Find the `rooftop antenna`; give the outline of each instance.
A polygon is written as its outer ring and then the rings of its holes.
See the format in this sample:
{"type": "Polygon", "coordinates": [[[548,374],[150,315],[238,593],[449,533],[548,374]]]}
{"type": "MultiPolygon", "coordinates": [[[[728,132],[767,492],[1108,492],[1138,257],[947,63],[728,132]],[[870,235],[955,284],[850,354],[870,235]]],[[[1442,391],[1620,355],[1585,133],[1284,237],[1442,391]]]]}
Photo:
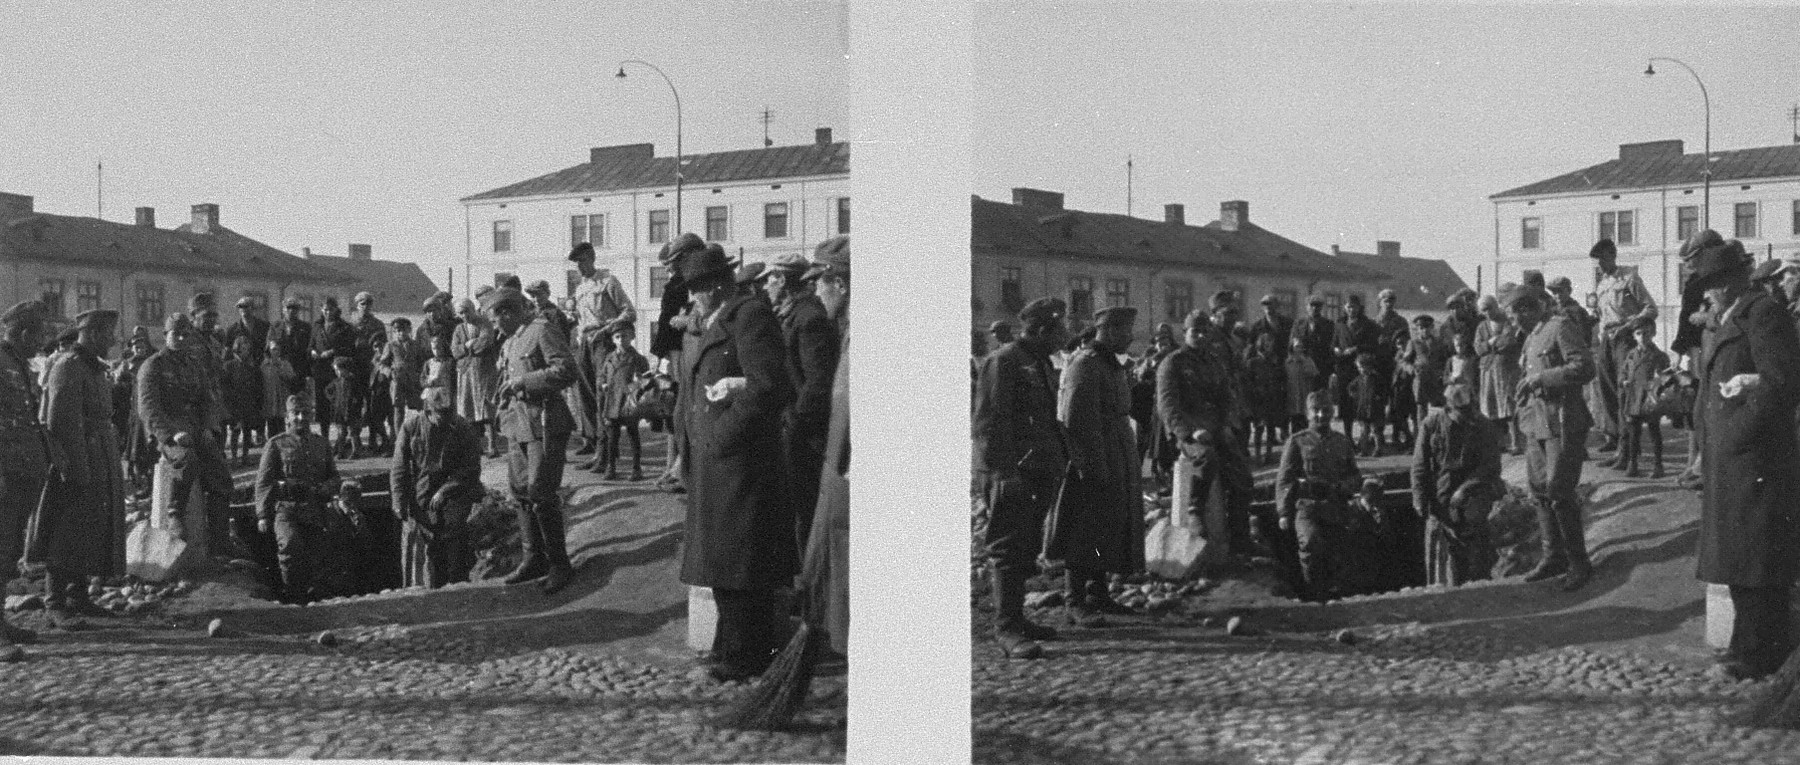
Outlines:
{"type": "Polygon", "coordinates": [[[769,127],[774,117],[774,112],[766,106],[758,117],[763,125],[764,139],[764,147],[771,147],[773,142],[769,134],[769,127]]]}
{"type": "Polygon", "coordinates": [[[103,219],[103,163],[97,160],[96,167],[96,219],[103,219]]]}
{"type": "Polygon", "coordinates": [[[1789,112],[1790,120],[1793,126],[1793,140],[1796,144],[1800,144],[1800,104],[1796,104],[1789,112]]]}
{"type": "Polygon", "coordinates": [[[1134,159],[1132,155],[1128,154],[1127,167],[1127,216],[1132,217],[1133,199],[1133,181],[1134,159]]]}

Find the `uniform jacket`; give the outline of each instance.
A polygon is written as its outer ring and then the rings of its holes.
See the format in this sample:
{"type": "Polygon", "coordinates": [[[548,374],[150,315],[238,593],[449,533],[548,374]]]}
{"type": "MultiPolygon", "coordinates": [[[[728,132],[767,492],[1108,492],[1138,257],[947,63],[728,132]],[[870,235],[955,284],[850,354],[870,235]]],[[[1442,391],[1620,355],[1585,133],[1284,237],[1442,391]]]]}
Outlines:
{"type": "Polygon", "coordinates": [[[278,512],[299,513],[298,522],[323,527],[325,505],[337,489],[336,480],[338,474],[329,442],[322,436],[309,429],[300,433],[284,432],[267,440],[255,481],[255,512],[259,521],[272,521],[278,512]]]}
{"type": "Polygon", "coordinates": [[[196,437],[218,429],[222,424],[222,410],[215,407],[208,389],[208,373],[198,354],[166,348],[152,355],[145,363],[139,374],[137,393],[139,416],[159,444],[165,444],[178,433],[186,432],[196,437]]]}
{"type": "Polygon", "coordinates": [[[1800,565],[1796,530],[1800,486],[1793,413],[1800,396],[1800,342],[1787,315],[1770,295],[1752,292],[1738,299],[1705,343],[1699,365],[1699,397],[1705,420],[1702,460],[1703,489],[1697,578],[1711,583],[1754,587],[1792,584],[1800,565]],[[1729,399],[1723,397],[1719,386],[1739,374],[1760,374],[1761,386],[1729,399]]]}
{"type": "Polygon", "coordinates": [[[786,500],[779,478],[779,416],[793,399],[778,322],[767,301],[752,295],[729,298],[703,321],[703,329],[692,354],[684,354],[681,385],[685,391],[691,480],[681,581],[690,585],[738,589],[767,588],[788,581],[799,569],[798,541],[794,538],[795,503],[786,500]],[[722,400],[710,401],[706,389],[727,378],[743,378],[743,386],[722,400]]]}
{"type": "Polygon", "coordinates": [[[508,398],[499,411],[500,432],[514,443],[532,443],[568,435],[574,428],[574,420],[562,392],[577,380],[577,372],[566,336],[546,318],[537,317],[517,329],[504,343],[501,353],[501,386],[513,380],[523,386],[521,392],[508,398]]]}
{"type": "Polygon", "coordinates": [[[1179,443],[1188,443],[1196,430],[1205,430],[1216,439],[1223,438],[1222,430],[1232,425],[1233,389],[1228,367],[1204,348],[1185,346],[1166,357],[1158,370],[1157,389],[1158,413],[1171,436],[1179,443]]]}
{"type": "Polygon", "coordinates": [[[40,387],[29,363],[30,354],[4,341],[0,341],[0,437],[7,441],[22,439],[37,441],[36,433],[40,425],[40,387]]]}
{"type": "Polygon", "coordinates": [[[1361,475],[1356,463],[1354,444],[1348,436],[1330,429],[1322,431],[1309,427],[1292,435],[1284,448],[1276,481],[1276,506],[1282,517],[1293,518],[1301,501],[1314,501],[1340,505],[1354,494],[1360,485],[1361,475]]]}
{"type": "Polygon", "coordinates": [[[1045,556],[1073,565],[1118,573],[1133,573],[1143,568],[1143,510],[1138,478],[1141,463],[1130,418],[1130,389],[1126,369],[1111,351],[1091,345],[1078,349],[1066,367],[1058,398],[1058,418],[1065,426],[1070,459],[1077,472],[1065,489],[1047,530],[1045,556]]]}
{"type": "Polygon", "coordinates": [[[1571,438],[1576,445],[1581,444],[1593,422],[1583,395],[1582,386],[1595,377],[1595,368],[1585,331],[1574,322],[1561,315],[1553,314],[1539,323],[1527,337],[1521,351],[1521,380],[1537,378],[1543,387],[1530,396],[1517,410],[1518,424],[1521,433],[1531,438],[1542,439],[1571,438]]]}
{"type": "Polygon", "coordinates": [[[783,304],[776,311],[780,320],[789,378],[796,394],[790,414],[784,415],[802,430],[823,435],[828,424],[831,380],[836,365],[839,341],[836,324],[827,316],[823,303],[816,295],[804,294],[783,304]]]}
{"type": "Polygon", "coordinates": [[[472,502],[479,500],[485,493],[480,479],[482,451],[479,435],[471,423],[451,411],[435,419],[428,413],[420,412],[408,416],[402,425],[390,471],[391,500],[394,513],[400,520],[424,516],[425,505],[441,493],[445,499],[472,502]]]}
{"type": "Polygon", "coordinates": [[[1019,471],[1032,476],[1060,476],[1066,465],[1068,457],[1060,424],[1056,418],[1057,380],[1048,358],[1015,341],[983,358],[979,369],[972,424],[974,456],[977,469],[993,473],[1019,471]]]}
{"type": "Polygon", "coordinates": [[[1411,470],[1414,507],[1426,513],[1450,510],[1450,502],[1455,492],[1469,481],[1486,481],[1496,498],[1502,489],[1501,472],[1502,435],[1492,420],[1476,415],[1459,422],[1452,419],[1445,411],[1431,412],[1421,425],[1411,470]]]}
{"type": "Polygon", "coordinates": [[[118,438],[112,425],[112,386],[105,363],[85,349],[79,347],[52,365],[45,394],[46,425],[59,473],[59,486],[50,490],[62,501],[46,504],[46,516],[40,521],[38,547],[46,564],[94,575],[124,573],[116,568],[113,552],[123,530],[124,482],[118,438]]]}

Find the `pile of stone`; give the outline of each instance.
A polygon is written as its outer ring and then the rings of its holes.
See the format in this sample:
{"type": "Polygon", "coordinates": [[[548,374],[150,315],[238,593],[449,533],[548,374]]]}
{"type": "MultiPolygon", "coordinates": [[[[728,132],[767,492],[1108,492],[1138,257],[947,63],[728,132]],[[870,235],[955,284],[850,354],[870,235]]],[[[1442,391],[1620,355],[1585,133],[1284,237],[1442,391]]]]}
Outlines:
{"type": "Polygon", "coordinates": [[[470,581],[478,581],[503,577],[516,568],[522,560],[522,545],[514,501],[504,491],[489,489],[484,499],[473,507],[469,520],[469,536],[475,552],[475,564],[471,570],[470,581]]]}
{"type": "MultiPolygon", "coordinates": [[[[198,584],[190,579],[164,583],[141,582],[134,577],[126,577],[90,584],[87,595],[94,604],[118,615],[139,615],[159,609],[165,601],[192,593],[198,584]]],[[[17,579],[9,583],[4,608],[11,613],[43,609],[45,605],[42,579],[17,579]]]]}

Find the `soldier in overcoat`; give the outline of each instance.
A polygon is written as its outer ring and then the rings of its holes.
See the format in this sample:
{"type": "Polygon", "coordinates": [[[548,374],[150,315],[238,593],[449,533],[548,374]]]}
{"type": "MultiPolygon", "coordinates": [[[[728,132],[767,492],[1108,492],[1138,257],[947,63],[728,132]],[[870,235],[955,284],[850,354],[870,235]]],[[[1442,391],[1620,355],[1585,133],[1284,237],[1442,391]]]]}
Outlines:
{"type": "Polygon", "coordinates": [[[116,341],[117,311],[91,310],[78,315],[73,323],[79,334],[75,349],[52,366],[45,394],[46,426],[57,469],[52,490],[60,501],[45,504],[37,524],[36,556],[46,567],[46,604],[52,611],[100,613],[87,599],[87,577],[123,575],[122,560],[115,560],[116,541],[123,531],[124,481],[118,438],[112,424],[112,388],[104,358],[116,341]]]}
{"type": "Polygon", "coordinates": [[[1130,416],[1131,397],[1128,370],[1117,358],[1132,344],[1136,309],[1116,306],[1094,314],[1097,336],[1074,354],[1064,371],[1058,394],[1058,418],[1065,426],[1071,470],[1047,528],[1045,558],[1064,561],[1066,572],[1066,608],[1071,623],[1095,627],[1105,613],[1131,613],[1129,609],[1110,598],[1106,574],[1135,574],[1144,567],[1143,501],[1139,487],[1140,466],[1130,416]]]}
{"type": "Polygon", "coordinates": [[[566,545],[566,529],[560,494],[567,442],[576,425],[562,392],[577,381],[575,362],[565,335],[549,318],[532,313],[528,299],[514,288],[501,288],[483,297],[483,307],[506,340],[502,346],[499,419],[500,431],[508,440],[508,467],[510,490],[516,502],[522,542],[522,561],[502,582],[513,585],[542,578],[541,589],[548,595],[560,590],[572,579],[573,571],[566,545]]]}
{"type": "Polygon", "coordinates": [[[1029,621],[1023,611],[1025,581],[1036,572],[1045,521],[1069,462],[1063,427],[1057,419],[1057,381],[1049,356],[1067,340],[1066,305],[1057,298],[1041,298],[1026,305],[1018,315],[1024,334],[983,358],[978,371],[973,413],[973,444],[975,467],[991,511],[983,542],[991,570],[993,599],[997,610],[995,637],[1009,658],[1031,659],[1042,655],[1038,641],[1055,638],[1055,630],[1029,621]]]}
{"type": "Polygon", "coordinates": [[[1705,421],[1702,467],[1704,477],[1697,576],[1700,580],[1729,586],[1735,613],[1731,639],[1719,669],[1733,679],[1757,678],[1775,671],[1795,645],[1790,622],[1790,594],[1800,566],[1800,547],[1796,516],[1800,514],[1800,466],[1792,416],[1800,395],[1800,342],[1786,313],[1771,296],[1748,289],[1749,259],[1738,241],[1699,250],[1691,263],[1691,286],[1702,291],[1718,318],[1718,328],[1706,341],[1699,364],[1699,394],[1705,421]]]}
{"type": "MultiPolygon", "coordinates": [[[[1234,544],[1248,544],[1250,538],[1249,517],[1253,483],[1246,449],[1240,436],[1245,427],[1237,384],[1230,374],[1235,366],[1219,343],[1210,342],[1214,332],[1209,315],[1197,309],[1184,318],[1184,346],[1164,359],[1157,372],[1157,410],[1182,457],[1194,463],[1198,487],[1191,495],[1196,498],[1205,497],[1212,482],[1221,481],[1234,544]]],[[[1194,512],[1194,508],[1178,508],[1183,512],[1194,512]]]]}
{"type": "Polygon", "coordinates": [[[1585,455],[1585,444],[1592,421],[1583,396],[1583,387],[1595,374],[1585,330],[1565,315],[1550,308],[1550,297],[1524,286],[1513,295],[1507,310],[1527,335],[1521,353],[1521,379],[1515,391],[1520,432],[1525,439],[1528,480],[1536,507],[1544,557],[1524,578],[1534,582],[1563,574],[1562,589],[1572,591],[1584,586],[1592,575],[1581,514],[1582,502],[1576,491],[1585,455]]]}
{"type": "MultiPolygon", "coordinates": [[[[45,339],[47,311],[38,301],[26,301],[14,305],[0,316],[0,422],[0,564],[10,573],[25,553],[28,517],[38,503],[50,465],[50,450],[40,418],[40,391],[28,361],[45,339]]],[[[0,643],[31,641],[36,633],[12,626],[0,618],[0,643]]]]}
{"type": "Polygon", "coordinates": [[[686,256],[681,267],[702,331],[693,354],[683,359],[682,387],[688,392],[689,500],[681,580],[686,584],[711,588],[720,614],[709,671],[716,680],[739,680],[759,674],[769,665],[782,637],[776,621],[775,589],[789,584],[799,568],[799,542],[794,536],[794,509],[781,484],[779,448],[781,413],[794,399],[778,322],[764,295],[739,293],[730,263],[720,249],[709,248],[686,256]]]}

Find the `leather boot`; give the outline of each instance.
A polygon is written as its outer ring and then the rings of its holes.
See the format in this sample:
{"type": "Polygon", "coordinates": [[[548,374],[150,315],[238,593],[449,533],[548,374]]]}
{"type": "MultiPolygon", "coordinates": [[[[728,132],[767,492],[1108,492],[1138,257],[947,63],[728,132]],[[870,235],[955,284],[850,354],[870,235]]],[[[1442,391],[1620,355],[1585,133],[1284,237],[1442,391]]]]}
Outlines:
{"type": "Polygon", "coordinates": [[[1537,508],[1538,524],[1542,540],[1542,559],[1538,565],[1524,575],[1524,579],[1528,582],[1542,581],[1559,575],[1568,570],[1569,564],[1560,539],[1561,530],[1553,512],[1541,502],[1537,508]]]}
{"type": "Polygon", "coordinates": [[[1567,572],[1562,580],[1561,586],[1564,591],[1574,591],[1580,589],[1592,578],[1593,569],[1585,543],[1585,531],[1581,518],[1580,506],[1578,505],[1558,515],[1563,524],[1561,531],[1562,539],[1569,563],[1567,572]]]}
{"type": "Polygon", "coordinates": [[[517,514],[521,543],[521,561],[518,567],[503,579],[503,584],[513,585],[533,580],[545,575],[548,570],[548,562],[545,557],[545,544],[542,528],[538,525],[532,503],[521,501],[518,507],[517,514]]]}
{"type": "Polygon", "coordinates": [[[573,571],[566,545],[566,526],[560,506],[550,505],[540,505],[536,515],[542,531],[544,557],[547,562],[548,570],[539,586],[546,595],[554,594],[564,588],[572,580],[573,571]]]}
{"type": "Polygon", "coordinates": [[[1042,656],[1042,650],[1036,641],[1054,637],[1054,630],[1034,624],[1025,618],[1023,611],[1024,587],[1025,578],[1016,574],[995,570],[991,577],[997,617],[995,632],[995,637],[1009,658],[1033,659],[1042,656]]]}
{"type": "Polygon", "coordinates": [[[1065,615],[1067,622],[1071,625],[1084,628],[1095,628],[1107,626],[1106,619],[1097,611],[1089,606],[1089,601],[1087,584],[1088,579],[1087,572],[1071,567],[1065,570],[1065,615]]]}

